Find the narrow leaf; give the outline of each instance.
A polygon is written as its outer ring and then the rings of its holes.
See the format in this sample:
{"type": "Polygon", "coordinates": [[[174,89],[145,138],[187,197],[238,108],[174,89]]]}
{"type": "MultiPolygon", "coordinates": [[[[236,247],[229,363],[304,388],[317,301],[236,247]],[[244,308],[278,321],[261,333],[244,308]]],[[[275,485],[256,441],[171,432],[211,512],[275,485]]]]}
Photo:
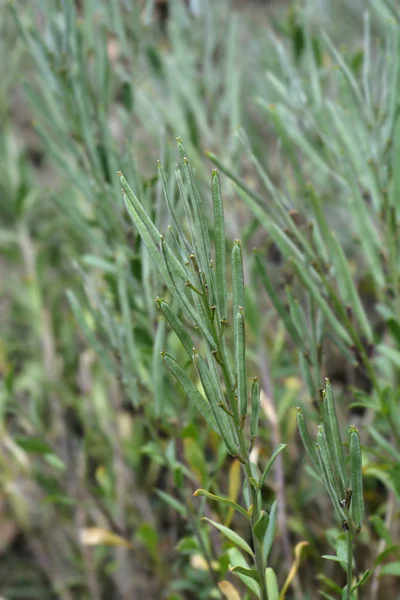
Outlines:
{"type": "Polygon", "coordinates": [[[210,523],[220,531],[234,544],[249,554],[254,559],[254,555],[253,551],[246,541],[244,540],[235,532],[221,524],[206,517],[203,517],[202,520],[206,520],[210,523]]]}
{"type": "Polygon", "coordinates": [[[231,582],[227,581],[228,580],[224,580],[217,583],[220,590],[224,596],[227,600],[240,600],[240,596],[238,592],[231,582]]]}
{"type": "Polygon", "coordinates": [[[287,444],[279,444],[277,448],[275,449],[268,462],[265,468],[261,477],[258,486],[260,490],[262,486],[263,486],[266,479],[270,470],[272,467],[276,458],[280,452],[286,448],[287,444]]]}
{"type": "Polygon", "coordinates": [[[250,518],[248,512],[242,507],[228,498],[216,495],[213,494],[203,489],[199,489],[194,492],[193,496],[198,497],[196,496],[201,496],[218,503],[226,505],[232,508],[244,516],[248,519],[250,518]]]}
{"type": "Polygon", "coordinates": [[[268,600],[279,600],[279,591],[277,579],[275,572],[270,566],[266,570],[266,581],[268,597],[268,600]]]}
{"type": "Polygon", "coordinates": [[[318,472],[320,471],[319,467],[319,463],[315,446],[310,436],[305,418],[301,412],[299,407],[297,407],[297,422],[300,435],[305,449],[314,466],[318,472]]]}
{"type": "Polygon", "coordinates": [[[181,342],[187,353],[190,358],[191,358],[193,350],[194,344],[192,339],[183,324],[180,320],[175,314],[172,310],[168,303],[166,303],[162,298],[156,298],[157,305],[160,309],[170,325],[173,329],[181,342]]]}
{"type": "Polygon", "coordinates": [[[201,414],[211,428],[219,434],[220,432],[211,408],[207,400],[194,385],[182,367],[169,355],[166,352],[162,352],[161,355],[164,362],[167,367],[179,382],[190,400],[201,414]]]}
{"type": "Polygon", "coordinates": [[[277,514],[277,501],[275,500],[271,506],[269,514],[269,522],[267,530],[265,536],[263,546],[263,555],[264,565],[268,564],[268,560],[269,556],[272,546],[275,533],[277,514]]]}
{"type": "Polygon", "coordinates": [[[305,265],[303,265],[296,259],[292,257],[291,261],[296,273],[304,286],[308,289],[310,295],[318,306],[335,333],[347,344],[351,345],[351,339],[345,328],[341,324],[336,317],[307,272],[305,265]]]}
{"type": "Polygon", "coordinates": [[[310,544],[306,541],[302,541],[297,544],[295,548],[295,559],[282,589],[279,595],[279,600],[284,600],[286,593],[298,570],[300,565],[301,556],[303,549],[310,544]]]}
{"type": "Polygon", "coordinates": [[[193,361],[200,378],[202,385],[218,426],[220,434],[224,441],[228,451],[234,457],[239,458],[238,446],[235,440],[235,436],[232,427],[231,417],[220,408],[217,394],[215,390],[209,370],[202,358],[195,352],[193,355],[193,361]]]}
{"type": "Polygon", "coordinates": [[[271,280],[268,275],[267,270],[264,266],[259,255],[255,254],[255,262],[263,284],[273,305],[281,318],[291,339],[298,349],[303,353],[305,353],[306,349],[303,341],[289,313],[282,302],[271,280]]]}

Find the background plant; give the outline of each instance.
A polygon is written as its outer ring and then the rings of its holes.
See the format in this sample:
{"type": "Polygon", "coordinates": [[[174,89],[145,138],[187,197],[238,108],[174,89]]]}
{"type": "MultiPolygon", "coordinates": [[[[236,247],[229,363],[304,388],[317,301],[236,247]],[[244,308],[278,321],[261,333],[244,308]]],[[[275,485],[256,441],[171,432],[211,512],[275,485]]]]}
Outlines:
{"type": "Polygon", "coordinates": [[[179,223],[185,214],[173,172],[175,134],[184,138],[202,197],[209,198],[209,167],[201,154],[207,147],[261,200],[250,212],[229,180],[223,179],[227,239],[241,238],[244,258],[247,367],[261,380],[260,424],[252,460],[264,466],[279,443],[287,443],[286,452],[278,455],[261,493],[264,508],[278,499],[276,537],[268,561],[276,573],[281,593],[293,561],[293,549],[301,539],[309,542],[301,567],[284,594],[300,598],[314,597],[316,572],[322,592],[339,595],[345,579],[340,566],[319,559],[340,537],[320,490],[300,467],[295,407],[300,403],[310,426],[319,420],[319,390],[329,375],[334,386],[339,423],[357,423],[362,444],[367,519],[355,550],[358,570],[374,569],[364,593],[374,598],[394,584],[398,566],[396,516],[398,509],[398,450],[390,438],[397,422],[396,210],[384,208],[395,203],[398,31],[394,3],[371,2],[363,33],[363,5],[340,3],[334,16],[329,2],[314,2],[268,12],[256,5],[240,11],[222,3],[203,3],[196,15],[175,0],[165,20],[157,2],[73,3],[1,3],[4,26],[1,98],[3,159],[1,172],[2,316],[2,521],[5,552],[1,560],[1,587],[4,597],[49,597],[154,596],[161,588],[167,597],[207,597],[218,592],[209,578],[207,560],[225,571],[234,551],[198,520],[204,515],[227,526],[252,543],[240,515],[227,516],[221,506],[191,497],[200,486],[241,503],[238,468],[162,367],[160,348],[180,360],[184,354],[153,301],[162,283],[122,205],[117,170],[121,168],[158,230],[165,232],[169,221],[154,159],[161,158],[179,223]],[[268,303],[260,284],[275,292],[274,303],[268,303]],[[136,567],[145,547],[147,569],[136,567]],[[283,212],[270,198],[285,200],[283,212]],[[247,134],[234,135],[239,125],[247,134]],[[322,35],[320,23],[332,42],[322,35]]]}

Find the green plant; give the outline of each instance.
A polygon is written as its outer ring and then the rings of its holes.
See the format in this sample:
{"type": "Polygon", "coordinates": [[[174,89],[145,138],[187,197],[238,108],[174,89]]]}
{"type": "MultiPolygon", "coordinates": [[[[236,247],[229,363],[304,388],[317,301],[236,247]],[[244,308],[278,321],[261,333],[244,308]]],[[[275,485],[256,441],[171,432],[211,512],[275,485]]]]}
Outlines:
{"type": "MultiPolygon", "coordinates": [[[[3,2],[0,111],[6,126],[0,142],[4,159],[0,168],[2,273],[0,359],[1,459],[0,515],[4,542],[0,559],[1,594],[10,599],[28,596],[39,598],[165,597],[171,600],[258,596],[264,573],[269,599],[312,600],[319,594],[341,599],[350,590],[344,578],[360,584],[363,572],[372,571],[371,578],[351,595],[372,600],[395,594],[400,558],[396,525],[399,501],[398,396],[399,343],[398,290],[398,182],[399,36],[397,6],[387,0],[372,0],[364,17],[357,3],[308,1],[269,9],[261,3],[202,2],[194,15],[183,0],[168,0],[168,17],[155,0],[10,2],[3,2]],[[329,494],[320,494],[319,467],[302,469],[303,450],[296,429],[296,405],[301,405],[310,426],[323,420],[320,448],[329,437],[320,396],[326,375],[332,383],[339,426],[354,422],[361,431],[366,518],[359,536],[350,518],[354,557],[353,576],[344,574],[341,564],[352,567],[340,519],[332,521],[329,494]],[[121,168],[145,211],[135,215],[143,240],[120,201],[117,168],[121,168]],[[191,159],[174,177],[175,148],[170,139],[180,132],[191,159]],[[269,548],[261,534],[276,527],[265,573],[246,562],[269,548]],[[204,147],[211,148],[220,171],[212,177],[211,205],[204,147]],[[199,195],[205,199],[203,216],[192,202],[195,187],[185,178],[191,166],[199,195]],[[225,239],[241,238],[227,261],[225,239]],[[339,561],[319,559],[331,545],[339,561]],[[224,211],[219,196],[219,175],[224,189],[224,211]],[[256,513],[249,514],[253,494],[257,496],[256,513]],[[166,170],[152,162],[157,152],[166,170]],[[249,468],[258,486],[248,486],[249,468]],[[231,586],[229,564],[238,578],[231,586]],[[159,352],[175,378],[163,369],[159,352]],[[243,405],[249,413],[241,430],[243,405]],[[222,362],[215,342],[226,352],[222,362]],[[14,28],[22,33],[14,45],[14,28]]],[[[326,445],[325,460],[335,484],[338,464],[326,445]]],[[[352,431],[349,446],[359,441],[352,431]]]]}
{"type": "Polygon", "coordinates": [[[168,240],[158,231],[121,172],[120,177],[126,208],[159,272],[167,288],[175,307],[160,297],[156,298],[157,305],[178,337],[186,353],[186,357],[193,365],[201,384],[203,392],[199,391],[182,366],[164,350],[161,354],[164,362],[211,427],[220,435],[228,452],[244,466],[246,508],[201,489],[194,493],[198,496],[204,496],[232,507],[249,521],[252,531],[253,549],[234,531],[214,521],[207,519],[232,542],[250,555],[254,562],[254,568],[233,565],[232,571],[260,589],[261,598],[267,600],[267,581],[265,572],[272,543],[275,524],[275,510],[273,506],[269,514],[262,509],[260,490],[277,455],[286,445],[280,445],[274,452],[261,476],[250,459],[251,448],[257,436],[260,390],[258,380],[254,378],[251,392],[250,439],[245,430],[249,407],[248,380],[246,361],[244,276],[241,246],[239,240],[235,241],[232,251],[232,297],[229,317],[224,213],[218,172],[213,170],[211,184],[214,215],[214,253],[211,246],[206,218],[207,208],[198,191],[186,150],[178,138],[181,169],[176,170],[180,201],[185,208],[186,224],[180,224],[176,216],[176,208],[169,195],[161,164],[159,171],[173,224],[169,229],[168,240]],[[233,345],[228,346],[229,327],[233,329],[233,345]],[[200,334],[204,345],[201,349],[193,337],[200,334]],[[178,316],[181,311],[186,321],[185,325],[178,316]]]}
{"type": "MultiPolygon", "coordinates": [[[[371,571],[366,571],[358,582],[353,582],[353,543],[360,532],[364,519],[364,504],[362,478],[362,465],[361,450],[358,431],[353,425],[349,430],[349,457],[346,461],[330,383],[328,379],[323,394],[323,424],[318,427],[317,439],[316,444],[312,442],[304,416],[298,407],[297,419],[300,435],[305,449],[319,478],[323,483],[334,507],[335,514],[340,523],[346,537],[346,549],[345,560],[343,556],[343,544],[337,543],[337,556],[323,556],[327,559],[337,561],[347,570],[347,582],[342,595],[346,600],[356,597],[354,593],[369,577],[371,571]]],[[[325,593],[325,597],[332,598],[325,593]]]]}

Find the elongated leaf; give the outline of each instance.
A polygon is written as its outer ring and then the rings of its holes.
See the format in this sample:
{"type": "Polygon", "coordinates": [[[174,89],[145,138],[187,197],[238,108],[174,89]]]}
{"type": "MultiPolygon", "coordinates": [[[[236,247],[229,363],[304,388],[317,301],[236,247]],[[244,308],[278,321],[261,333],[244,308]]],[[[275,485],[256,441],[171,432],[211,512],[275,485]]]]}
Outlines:
{"type": "Polygon", "coordinates": [[[261,511],[261,515],[255,524],[253,529],[261,548],[262,548],[264,542],[265,536],[270,520],[269,515],[265,511],[261,511]]]}
{"type": "Polygon", "coordinates": [[[219,399],[214,387],[210,373],[207,366],[199,354],[195,352],[193,355],[193,361],[200,378],[202,385],[218,426],[220,434],[224,441],[228,451],[234,457],[239,458],[239,451],[232,425],[231,417],[220,408],[219,403],[219,399]]]}
{"type": "Polygon", "coordinates": [[[379,446],[387,452],[396,461],[400,464],[400,454],[390,441],[382,435],[372,426],[368,427],[368,431],[371,436],[379,446]]]}
{"type": "Polygon", "coordinates": [[[372,330],[367,316],[354,283],[354,279],[350,271],[348,262],[344,254],[342,247],[335,236],[332,232],[325,218],[320,200],[315,193],[312,187],[309,185],[309,195],[318,224],[321,230],[322,235],[329,249],[329,255],[334,265],[342,297],[346,305],[351,307],[368,341],[372,343],[373,337],[372,330]]]}
{"type": "MultiPolygon", "coordinates": [[[[146,228],[150,235],[155,245],[159,243],[161,233],[157,229],[153,222],[147,214],[142,205],[130,186],[121,172],[118,172],[119,177],[122,188],[129,201],[130,204],[134,210],[140,220],[146,228]]],[[[136,226],[136,220],[135,223],[136,226]]]]}
{"type": "MultiPolygon", "coordinates": [[[[351,593],[352,593],[358,588],[363,586],[370,577],[372,573],[372,571],[370,570],[366,570],[363,574],[360,579],[351,589],[351,593]]],[[[399,576],[400,574],[400,568],[399,570],[399,576]]]]}
{"type": "Polygon", "coordinates": [[[275,449],[268,462],[264,470],[259,482],[258,487],[261,489],[267,477],[269,472],[273,465],[276,458],[280,452],[286,448],[287,444],[279,444],[277,448],[275,449]]]}
{"type": "Polygon", "coordinates": [[[294,297],[289,287],[286,285],[286,294],[288,299],[290,312],[290,316],[301,338],[308,341],[309,338],[310,328],[307,323],[305,315],[303,310],[298,301],[294,297]]]}
{"type": "Polygon", "coordinates": [[[240,190],[238,190],[240,196],[249,207],[262,226],[267,232],[272,240],[278,247],[286,259],[295,256],[300,261],[304,261],[304,254],[296,245],[280,226],[266,213],[265,209],[260,207],[252,198],[240,190]]]}
{"type": "Polygon", "coordinates": [[[133,548],[132,544],[127,540],[116,534],[112,532],[99,527],[88,527],[80,530],[80,541],[82,545],[87,546],[119,546],[127,548],[133,548]]]}
{"type": "Polygon", "coordinates": [[[272,546],[275,533],[277,514],[277,501],[275,500],[271,506],[269,514],[269,523],[266,531],[264,540],[263,545],[263,556],[264,564],[267,565],[269,556],[272,546]]]}
{"type": "MultiPolygon", "coordinates": [[[[256,167],[257,171],[273,202],[274,212],[271,209],[271,203],[266,201],[261,204],[261,208],[269,211],[274,221],[279,222],[281,220],[284,225],[290,232],[290,233],[297,242],[299,246],[309,258],[311,260],[315,257],[312,248],[300,229],[291,217],[288,210],[282,194],[278,190],[271,180],[269,176],[255,155],[251,147],[251,143],[244,132],[241,130],[239,136],[247,151],[251,160],[256,167]]],[[[248,188],[244,190],[248,195],[248,188]]],[[[253,199],[257,201],[257,196],[253,199]]]]}
{"type": "Polygon", "coordinates": [[[291,339],[296,346],[302,353],[306,352],[306,349],[302,339],[299,334],[288,311],[287,311],[280,298],[271,280],[268,275],[267,270],[264,266],[259,255],[255,254],[255,262],[263,284],[273,305],[281,318],[291,339]]]}
{"type": "Polygon", "coordinates": [[[400,561],[394,561],[396,562],[391,562],[384,565],[383,566],[381,571],[381,575],[383,576],[387,575],[391,576],[400,577],[400,561]]]}
{"type": "Polygon", "coordinates": [[[218,583],[218,586],[220,590],[224,596],[227,600],[240,600],[240,596],[238,592],[231,582],[227,581],[228,580],[223,580],[218,583]]]}
{"type": "Polygon", "coordinates": [[[279,600],[279,591],[277,579],[274,570],[269,566],[266,570],[266,581],[268,596],[268,600],[279,600]]]}
{"type": "Polygon", "coordinates": [[[305,449],[314,466],[318,472],[320,471],[319,467],[319,463],[315,446],[310,436],[305,418],[301,412],[299,407],[297,407],[297,422],[300,435],[305,449]]]}
{"type": "Polygon", "coordinates": [[[364,111],[364,100],[357,82],[352,73],[350,69],[346,64],[344,59],[341,53],[337,49],[332,42],[326,33],[323,33],[322,36],[332,56],[336,61],[347,82],[358,105],[363,114],[364,111]]]}
{"type": "Polygon", "coordinates": [[[216,350],[216,345],[206,325],[199,314],[195,310],[190,303],[182,287],[177,274],[174,270],[174,264],[172,259],[171,252],[167,244],[161,238],[161,245],[166,267],[171,283],[171,287],[176,296],[178,297],[186,314],[198,327],[212,350],[216,350]]]}
{"type": "Polygon", "coordinates": [[[301,541],[296,545],[295,550],[295,559],[293,564],[290,570],[286,580],[281,591],[279,595],[279,600],[284,600],[286,593],[298,570],[299,569],[301,556],[303,549],[310,544],[306,541],[301,541]]]}
{"type": "Polygon", "coordinates": [[[199,489],[194,492],[193,496],[197,497],[198,496],[206,497],[208,499],[216,502],[222,504],[226,505],[232,508],[244,516],[248,519],[250,519],[248,512],[242,507],[228,498],[220,496],[215,495],[203,489],[199,489]]]}
{"type": "Polygon", "coordinates": [[[161,490],[155,490],[158,496],[167,504],[182,516],[182,517],[186,518],[187,516],[187,510],[186,506],[174,498],[174,497],[167,493],[161,490]]]}
{"type": "Polygon", "coordinates": [[[146,249],[157,268],[163,280],[171,290],[173,289],[172,282],[166,267],[165,262],[159,252],[157,246],[147,228],[134,208],[127,195],[125,193],[124,198],[124,202],[129,215],[136,227],[146,249]]]}
{"type": "Polygon", "coordinates": [[[187,395],[190,401],[192,401],[210,427],[220,435],[220,432],[213,413],[208,401],[200,392],[191,381],[186,373],[182,368],[170,355],[163,351],[161,355],[164,362],[167,367],[179,382],[187,395]]]}
{"type": "Polygon", "coordinates": [[[305,266],[300,264],[296,259],[292,258],[291,261],[296,273],[303,284],[309,291],[310,295],[318,306],[335,333],[347,344],[351,346],[351,338],[347,332],[338,320],[316,286],[307,272],[305,266]]]}
{"type": "Polygon", "coordinates": [[[260,581],[258,571],[254,569],[250,569],[239,566],[237,566],[230,569],[233,574],[236,574],[240,573],[240,574],[250,578],[257,582],[259,585],[260,581]]]}
{"type": "Polygon", "coordinates": [[[262,206],[265,204],[264,198],[255,192],[240,178],[236,174],[220,161],[216,155],[211,152],[206,152],[205,154],[218,169],[226,175],[241,189],[258,204],[262,206]]]}
{"type": "Polygon", "coordinates": [[[180,320],[174,313],[168,303],[160,298],[156,298],[157,305],[160,309],[170,325],[173,329],[181,342],[187,353],[190,358],[191,358],[193,351],[194,344],[192,339],[183,324],[180,320]]]}
{"type": "MultiPolygon", "coordinates": [[[[229,565],[230,563],[231,567],[240,566],[244,568],[250,568],[241,552],[236,547],[228,548],[229,565]]],[[[246,576],[238,572],[237,571],[236,575],[251,591],[256,597],[256,598],[260,598],[260,587],[253,579],[246,576]]]]}
{"type": "Polygon", "coordinates": [[[39,439],[22,437],[16,437],[15,440],[16,444],[24,450],[29,453],[44,454],[52,454],[53,452],[52,448],[46,443],[39,439]]]}
{"type": "Polygon", "coordinates": [[[219,530],[224,535],[234,544],[249,554],[254,559],[254,554],[251,548],[243,538],[242,538],[235,532],[221,524],[206,517],[203,517],[202,520],[206,520],[219,530]]]}
{"type": "MultiPolygon", "coordinates": [[[[228,477],[228,499],[236,504],[243,486],[242,479],[242,466],[238,460],[232,462],[229,468],[228,477]]],[[[234,516],[234,509],[230,508],[228,511],[224,520],[224,525],[229,527],[231,523],[234,516]]]]}
{"type": "Polygon", "coordinates": [[[199,255],[200,263],[203,271],[206,275],[209,286],[210,304],[214,304],[215,300],[210,271],[210,243],[205,209],[204,204],[196,186],[190,162],[182,142],[178,138],[178,147],[183,164],[183,168],[191,202],[194,216],[195,238],[195,246],[199,255]]]}

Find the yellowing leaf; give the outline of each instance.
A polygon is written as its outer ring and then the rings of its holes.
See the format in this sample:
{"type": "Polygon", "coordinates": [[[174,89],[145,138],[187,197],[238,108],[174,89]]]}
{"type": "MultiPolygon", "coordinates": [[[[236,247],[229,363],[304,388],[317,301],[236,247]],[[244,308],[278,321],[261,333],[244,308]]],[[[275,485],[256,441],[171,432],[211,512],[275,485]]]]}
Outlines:
{"type": "MultiPolygon", "coordinates": [[[[193,568],[197,570],[205,571],[209,571],[209,565],[205,559],[202,555],[197,553],[198,554],[192,554],[190,558],[190,563],[193,568]]],[[[220,565],[218,561],[214,560],[209,563],[214,572],[220,570],[220,565]]]]}
{"type": "Polygon", "coordinates": [[[297,544],[295,548],[295,559],[282,589],[279,596],[279,600],[284,600],[287,591],[289,587],[299,568],[302,551],[305,547],[309,545],[309,542],[303,541],[297,544]]]}
{"type": "Polygon", "coordinates": [[[89,546],[105,545],[106,546],[120,546],[128,548],[132,548],[132,544],[120,536],[114,533],[99,527],[90,527],[81,529],[80,534],[80,541],[82,545],[89,546]]]}
{"type": "Polygon", "coordinates": [[[193,568],[197,570],[206,571],[208,570],[208,565],[204,557],[200,554],[192,554],[190,558],[190,563],[193,568]]]}
{"type": "MultiPolygon", "coordinates": [[[[241,488],[241,465],[238,460],[234,460],[231,464],[229,469],[228,490],[228,497],[231,501],[236,503],[238,498],[239,492],[241,488]]],[[[227,514],[224,524],[225,526],[229,526],[232,520],[234,513],[234,508],[230,507],[227,514]]]]}
{"type": "Polygon", "coordinates": [[[238,592],[234,586],[228,581],[224,580],[219,582],[218,585],[219,588],[222,593],[227,600],[240,600],[240,596],[238,592]]]}

